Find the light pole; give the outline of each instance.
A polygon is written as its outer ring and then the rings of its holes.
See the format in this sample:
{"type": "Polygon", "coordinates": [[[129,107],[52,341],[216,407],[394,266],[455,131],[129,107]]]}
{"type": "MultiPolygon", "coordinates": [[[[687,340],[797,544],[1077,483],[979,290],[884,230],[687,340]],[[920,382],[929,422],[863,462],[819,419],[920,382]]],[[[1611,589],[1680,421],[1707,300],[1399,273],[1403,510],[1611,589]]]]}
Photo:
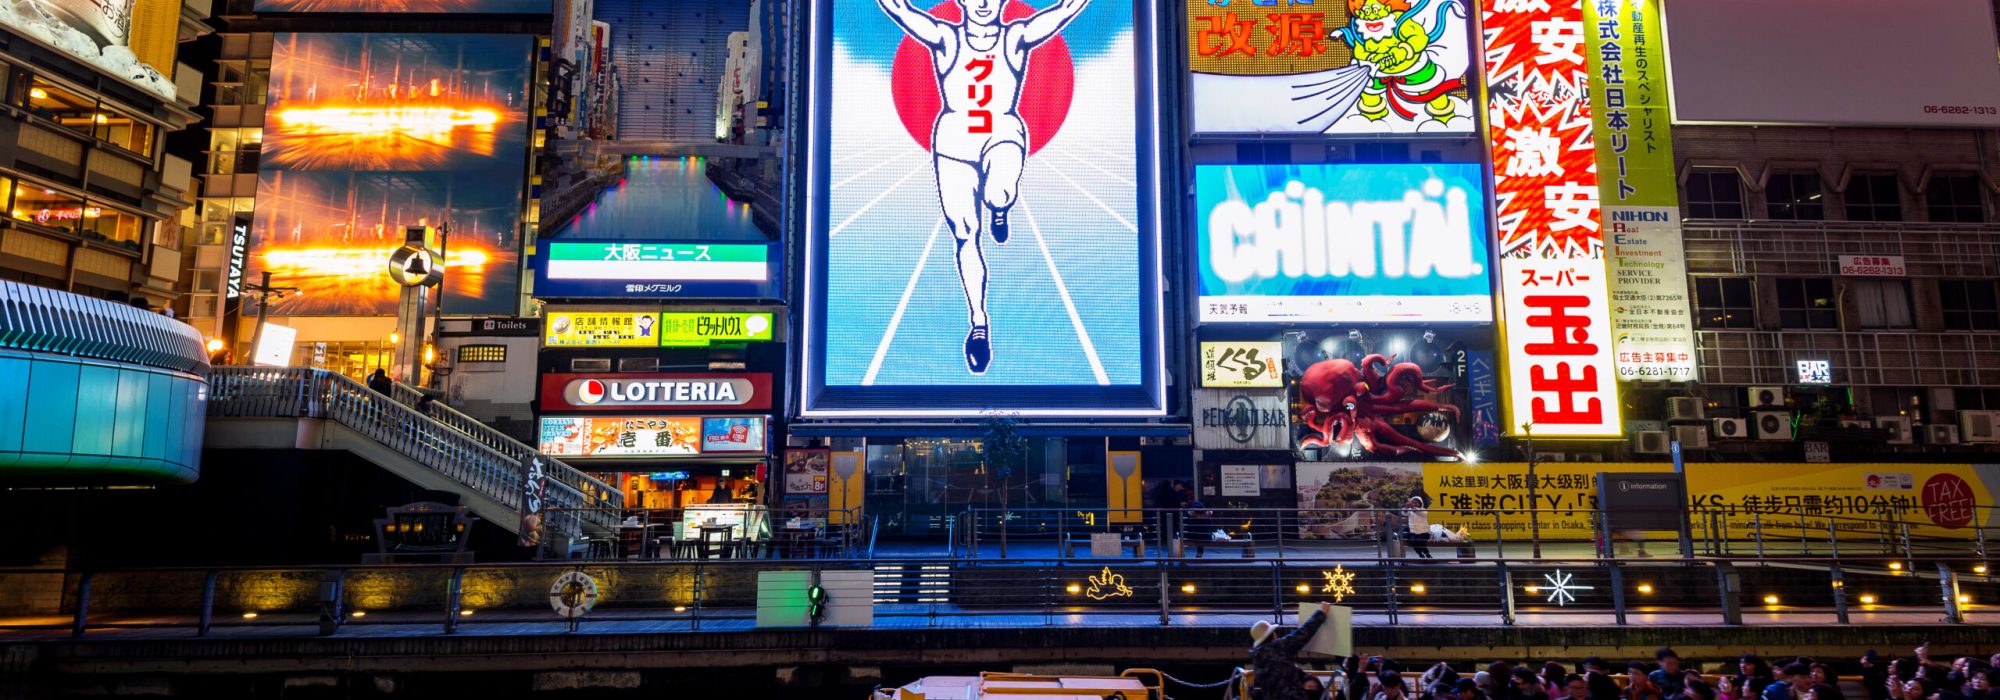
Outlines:
{"type": "Polygon", "coordinates": [[[271,283],[271,272],[262,270],[260,283],[243,285],[244,289],[258,295],[259,306],[250,349],[251,364],[255,365],[255,358],[265,326],[271,297],[285,295],[299,292],[299,288],[286,286],[274,287],[271,283]]]}
{"type": "Polygon", "coordinates": [[[1528,462],[1527,471],[1530,527],[1531,531],[1531,557],[1537,559],[1541,558],[1538,515],[1539,508],[1537,475],[1538,455],[1534,448],[1532,431],[1533,423],[1529,422],[1521,425],[1527,441],[1528,462]]]}

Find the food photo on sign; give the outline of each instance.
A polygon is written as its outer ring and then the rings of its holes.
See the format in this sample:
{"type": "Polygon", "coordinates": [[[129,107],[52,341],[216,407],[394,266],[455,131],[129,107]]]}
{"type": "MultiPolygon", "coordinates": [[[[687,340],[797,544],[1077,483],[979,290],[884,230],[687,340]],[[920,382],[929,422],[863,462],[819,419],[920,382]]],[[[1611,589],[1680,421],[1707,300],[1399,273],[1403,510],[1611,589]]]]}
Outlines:
{"type": "Polygon", "coordinates": [[[785,454],[785,472],[784,476],[785,494],[826,494],[828,487],[829,464],[830,450],[791,450],[785,454]]]}
{"type": "Polygon", "coordinates": [[[1480,330],[1369,329],[1287,332],[1286,372],[1291,392],[1293,449],[1302,461],[1367,459],[1407,461],[1464,460],[1472,439],[1469,379],[1471,350],[1483,347],[1480,330]]]}

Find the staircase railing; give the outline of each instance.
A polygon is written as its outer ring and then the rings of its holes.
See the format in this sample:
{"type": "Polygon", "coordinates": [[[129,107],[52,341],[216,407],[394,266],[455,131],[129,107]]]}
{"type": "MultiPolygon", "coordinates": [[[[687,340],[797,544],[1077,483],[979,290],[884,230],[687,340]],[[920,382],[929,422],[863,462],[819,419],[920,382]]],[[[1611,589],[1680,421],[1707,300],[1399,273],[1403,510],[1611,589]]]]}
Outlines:
{"type": "MultiPolygon", "coordinates": [[[[536,451],[439,403],[431,405],[428,416],[408,405],[379,394],[345,376],[330,371],[305,368],[216,367],[210,377],[210,417],[296,417],[332,420],[506,507],[519,509],[521,460],[536,451]]],[[[552,480],[545,508],[559,515],[545,525],[555,533],[611,532],[616,525],[615,512],[604,505],[616,492],[608,485],[557,460],[543,456],[552,480]]]]}
{"type": "MultiPolygon", "coordinates": [[[[540,455],[539,450],[447,405],[441,401],[435,401],[428,408],[428,417],[444,425],[466,434],[490,448],[518,462],[530,455],[540,455]]],[[[616,487],[543,454],[545,461],[558,466],[549,472],[550,477],[585,496],[585,503],[579,507],[610,513],[622,507],[622,496],[616,487]]],[[[393,394],[396,401],[408,406],[416,406],[425,392],[399,382],[394,384],[393,394]]]]}

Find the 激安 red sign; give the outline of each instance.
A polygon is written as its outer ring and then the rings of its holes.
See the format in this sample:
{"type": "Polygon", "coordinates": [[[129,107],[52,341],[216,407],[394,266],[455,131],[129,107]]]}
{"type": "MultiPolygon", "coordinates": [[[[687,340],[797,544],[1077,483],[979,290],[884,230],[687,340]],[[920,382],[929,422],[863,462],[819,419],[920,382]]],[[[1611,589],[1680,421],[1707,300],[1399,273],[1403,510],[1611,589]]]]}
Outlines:
{"type": "Polygon", "coordinates": [[[657,411],[683,408],[712,411],[716,409],[767,410],[771,405],[771,377],[768,373],[703,374],[545,374],[542,378],[542,409],[552,411],[657,411]]]}
{"type": "Polygon", "coordinates": [[[1875,277],[1899,277],[1908,276],[1903,256],[1861,255],[1843,255],[1837,257],[1839,275],[1844,276],[1875,277]]]}
{"type": "Polygon", "coordinates": [[[1550,437],[1609,437],[1621,434],[1604,247],[1588,85],[1591,79],[1585,53],[1596,50],[1594,29],[1586,29],[1582,0],[1508,0],[1484,3],[1483,11],[1490,139],[1493,156],[1508,381],[1507,399],[1510,433],[1550,437]]]}

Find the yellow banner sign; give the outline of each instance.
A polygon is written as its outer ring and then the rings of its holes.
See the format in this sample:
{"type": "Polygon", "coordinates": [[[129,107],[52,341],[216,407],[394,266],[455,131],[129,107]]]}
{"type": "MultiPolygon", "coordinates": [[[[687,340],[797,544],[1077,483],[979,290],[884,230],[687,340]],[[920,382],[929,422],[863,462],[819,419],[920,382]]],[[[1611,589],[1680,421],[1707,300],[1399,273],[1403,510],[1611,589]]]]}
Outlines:
{"type": "Polygon", "coordinates": [[[658,334],[659,317],[658,313],[610,312],[560,312],[548,314],[543,344],[548,347],[656,347],[660,345],[658,334]]]}
{"type": "Polygon", "coordinates": [[[1200,344],[1200,386],[1204,388],[1277,388],[1283,386],[1283,378],[1280,370],[1283,350],[1281,341],[1256,342],[1204,342],[1200,344]]]}

